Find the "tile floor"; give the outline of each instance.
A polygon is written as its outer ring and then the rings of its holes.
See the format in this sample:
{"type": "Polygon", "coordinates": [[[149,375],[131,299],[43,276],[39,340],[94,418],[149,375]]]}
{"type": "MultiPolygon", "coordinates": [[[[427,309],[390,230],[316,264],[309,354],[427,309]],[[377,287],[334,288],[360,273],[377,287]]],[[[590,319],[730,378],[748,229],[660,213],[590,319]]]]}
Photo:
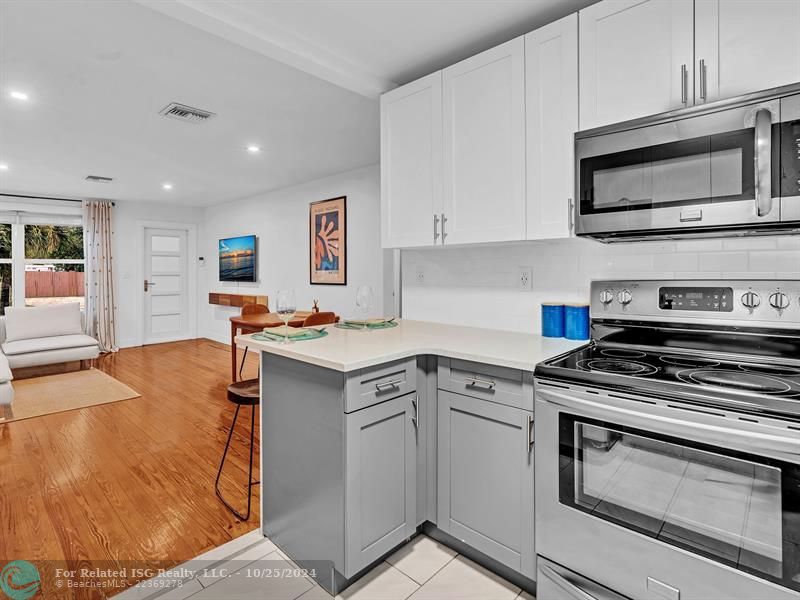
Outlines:
{"type": "MultiPolygon", "coordinates": [[[[336,600],[533,600],[531,595],[427,536],[419,535],[339,595],[336,600]]],[[[254,531],[176,568],[194,571],[205,569],[205,573],[184,581],[180,587],[167,591],[153,591],[159,577],[115,596],[115,600],[183,600],[189,598],[193,600],[331,600],[331,596],[311,579],[303,577],[261,578],[247,576],[260,569],[292,569],[295,565],[271,542],[254,531]]]]}

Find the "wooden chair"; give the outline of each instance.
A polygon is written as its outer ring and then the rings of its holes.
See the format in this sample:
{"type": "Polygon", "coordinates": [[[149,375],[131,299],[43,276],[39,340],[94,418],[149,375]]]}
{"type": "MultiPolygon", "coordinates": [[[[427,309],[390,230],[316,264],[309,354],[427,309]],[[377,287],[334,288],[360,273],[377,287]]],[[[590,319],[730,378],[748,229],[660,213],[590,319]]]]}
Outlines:
{"type": "Polygon", "coordinates": [[[303,327],[333,324],[337,322],[338,318],[334,312],[321,312],[317,313],[313,313],[304,320],[303,327]]]}
{"type": "Polygon", "coordinates": [[[267,305],[259,304],[247,304],[242,306],[241,311],[241,316],[252,314],[264,314],[269,312],[269,309],[267,305]]]}
{"type": "MultiPolygon", "coordinates": [[[[241,314],[242,316],[254,314],[265,314],[269,312],[268,306],[263,304],[244,304],[241,309],[241,314]]],[[[245,348],[239,370],[239,379],[241,380],[244,366],[248,351],[248,347],[246,345],[245,348]]]]}

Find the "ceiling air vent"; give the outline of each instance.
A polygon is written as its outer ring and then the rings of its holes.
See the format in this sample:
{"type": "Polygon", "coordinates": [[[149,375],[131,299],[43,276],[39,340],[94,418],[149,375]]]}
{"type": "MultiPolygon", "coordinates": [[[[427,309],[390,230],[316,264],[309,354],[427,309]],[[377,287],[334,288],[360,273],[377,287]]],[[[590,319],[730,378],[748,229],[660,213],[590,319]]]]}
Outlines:
{"type": "Polygon", "coordinates": [[[196,123],[201,123],[215,116],[215,113],[208,111],[173,102],[158,112],[163,116],[187,122],[196,123]]]}
{"type": "Polygon", "coordinates": [[[100,176],[92,175],[87,175],[85,178],[86,181],[97,183],[109,183],[113,181],[113,178],[109,177],[100,176]]]}

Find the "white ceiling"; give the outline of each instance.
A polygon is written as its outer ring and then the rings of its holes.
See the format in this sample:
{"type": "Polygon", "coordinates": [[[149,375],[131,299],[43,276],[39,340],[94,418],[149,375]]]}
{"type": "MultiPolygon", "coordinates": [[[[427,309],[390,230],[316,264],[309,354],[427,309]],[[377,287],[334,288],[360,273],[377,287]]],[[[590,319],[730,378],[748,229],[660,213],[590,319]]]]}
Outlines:
{"type": "Polygon", "coordinates": [[[153,0],[59,1],[1,0],[0,5],[0,163],[8,163],[10,170],[0,173],[0,192],[166,202],[184,205],[205,206],[284,187],[378,161],[378,94],[580,9],[596,0],[153,0]],[[159,117],[157,112],[172,100],[215,112],[218,116],[200,126],[159,117]],[[82,180],[88,174],[115,177],[112,184],[91,184],[82,180]],[[13,88],[29,93],[29,102],[14,101],[8,95],[13,88]],[[259,155],[249,155],[243,148],[250,143],[264,147],[259,155]],[[168,192],[160,188],[167,180],[175,186],[168,192]]]}
{"type": "Polygon", "coordinates": [[[292,185],[378,161],[379,131],[377,102],[131,2],[0,1],[0,163],[8,163],[9,171],[0,172],[0,192],[166,202],[183,205],[205,206],[292,185]],[[203,124],[186,123],[162,117],[157,112],[173,100],[217,113],[216,117],[203,124]],[[82,180],[87,174],[114,177],[112,184],[94,184],[82,180]],[[31,99],[25,103],[8,97],[11,89],[27,91],[31,99]],[[250,155],[244,149],[250,143],[264,147],[259,155],[250,155]],[[170,192],[161,189],[162,182],[174,183],[170,192]]]}

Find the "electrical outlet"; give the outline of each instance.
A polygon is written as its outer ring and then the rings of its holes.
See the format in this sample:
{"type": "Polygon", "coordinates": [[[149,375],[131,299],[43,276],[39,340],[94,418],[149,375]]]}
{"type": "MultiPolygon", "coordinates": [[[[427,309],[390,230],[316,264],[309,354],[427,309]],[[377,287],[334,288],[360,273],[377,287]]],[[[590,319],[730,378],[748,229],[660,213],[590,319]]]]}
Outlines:
{"type": "Polygon", "coordinates": [[[424,270],[420,267],[418,267],[416,271],[416,280],[417,284],[422,285],[425,283],[425,275],[424,270]]]}
{"type": "Polygon", "coordinates": [[[517,272],[517,286],[518,290],[523,291],[532,291],[532,267],[518,267],[517,272]]]}

